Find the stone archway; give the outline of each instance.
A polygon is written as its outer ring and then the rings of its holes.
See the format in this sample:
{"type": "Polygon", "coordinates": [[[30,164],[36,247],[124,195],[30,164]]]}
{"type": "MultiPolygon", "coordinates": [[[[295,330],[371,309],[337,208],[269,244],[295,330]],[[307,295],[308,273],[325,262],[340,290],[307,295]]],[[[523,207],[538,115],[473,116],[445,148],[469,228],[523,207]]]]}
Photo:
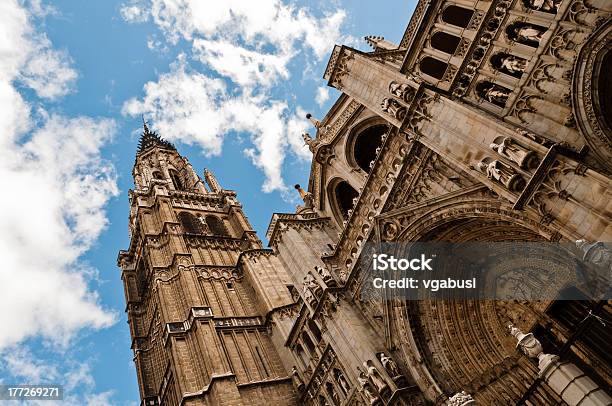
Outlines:
{"type": "MultiPolygon", "coordinates": [[[[404,362],[419,387],[431,401],[442,402],[456,392],[464,390],[474,395],[479,404],[515,404],[528,390],[537,377],[537,369],[531,362],[515,352],[515,342],[507,334],[507,324],[512,321],[528,331],[534,323],[538,313],[544,310],[548,302],[527,303],[473,300],[406,301],[395,300],[390,309],[392,335],[398,358],[404,362]]],[[[470,206],[468,202],[456,202],[432,209],[409,220],[398,221],[404,225],[394,241],[439,241],[460,242],[483,241],[548,241],[549,230],[542,229],[534,219],[505,207],[498,201],[478,202],[470,206]]],[[[554,404],[555,398],[545,387],[540,386],[534,391],[541,404],[554,404]]]]}
{"type": "Polygon", "coordinates": [[[612,97],[610,93],[612,89],[612,80],[608,74],[612,68],[612,21],[608,21],[596,30],[577,56],[573,74],[572,93],[572,103],[577,125],[590,149],[590,153],[604,169],[612,174],[612,118],[612,97]]]}

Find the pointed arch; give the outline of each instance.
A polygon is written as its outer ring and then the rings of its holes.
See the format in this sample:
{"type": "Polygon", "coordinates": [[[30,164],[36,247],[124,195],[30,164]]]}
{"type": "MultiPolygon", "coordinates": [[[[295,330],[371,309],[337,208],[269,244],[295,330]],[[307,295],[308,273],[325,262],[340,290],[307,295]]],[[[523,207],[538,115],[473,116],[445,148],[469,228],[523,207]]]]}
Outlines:
{"type": "Polygon", "coordinates": [[[178,213],[178,218],[185,232],[191,234],[204,234],[200,223],[197,219],[193,214],[188,212],[183,211],[178,213]]]}
{"type": "Polygon", "coordinates": [[[178,172],[174,169],[170,169],[169,171],[170,177],[176,190],[184,190],[184,186],[180,176],[178,172]]]}
{"type": "Polygon", "coordinates": [[[223,221],[218,217],[214,215],[208,215],[204,218],[209,230],[213,235],[218,236],[229,236],[228,230],[223,223],[223,221]]]}

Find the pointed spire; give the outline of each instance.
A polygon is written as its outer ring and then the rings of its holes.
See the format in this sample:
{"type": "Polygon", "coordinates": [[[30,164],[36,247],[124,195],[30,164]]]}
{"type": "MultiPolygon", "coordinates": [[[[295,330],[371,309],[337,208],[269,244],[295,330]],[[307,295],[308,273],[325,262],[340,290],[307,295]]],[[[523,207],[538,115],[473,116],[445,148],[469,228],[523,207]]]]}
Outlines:
{"type": "Polygon", "coordinates": [[[212,172],[205,168],[204,173],[205,180],[212,192],[217,193],[222,191],[223,189],[212,172]]]}
{"type": "Polygon", "coordinates": [[[381,36],[366,36],[364,38],[367,44],[371,46],[375,52],[378,51],[383,51],[394,50],[398,48],[398,46],[386,40],[381,36]]]}
{"type": "Polygon", "coordinates": [[[143,132],[140,138],[138,146],[137,154],[143,153],[146,150],[154,146],[158,146],[169,149],[176,150],[173,144],[163,139],[154,131],[152,132],[149,128],[143,116],[142,118],[143,122],[143,132]]]}

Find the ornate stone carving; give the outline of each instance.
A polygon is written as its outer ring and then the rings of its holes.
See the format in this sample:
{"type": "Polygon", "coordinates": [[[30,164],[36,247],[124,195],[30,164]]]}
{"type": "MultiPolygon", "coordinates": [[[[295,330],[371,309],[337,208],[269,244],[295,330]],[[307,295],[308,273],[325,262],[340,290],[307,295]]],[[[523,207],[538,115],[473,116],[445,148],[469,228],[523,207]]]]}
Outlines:
{"type": "Polygon", "coordinates": [[[375,405],[379,401],[379,397],[375,392],[366,374],[362,370],[357,378],[360,385],[360,390],[364,395],[366,399],[370,405],[375,405]]]}
{"type": "Polygon", "coordinates": [[[399,102],[391,98],[384,98],[381,103],[381,107],[382,111],[392,116],[401,122],[403,120],[406,114],[406,107],[402,106],[399,102]]]}
{"type": "Polygon", "coordinates": [[[538,367],[540,371],[544,371],[553,362],[557,361],[559,357],[555,355],[544,353],[541,344],[532,333],[524,334],[521,330],[510,324],[508,327],[510,334],[517,339],[517,348],[526,355],[531,358],[536,358],[539,360],[538,367]]]}
{"type": "MultiPolygon", "coordinates": [[[[473,41],[472,50],[465,56],[464,61],[451,87],[452,94],[459,97],[466,94],[471,87],[471,83],[482,62],[507,15],[507,11],[511,4],[509,0],[501,0],[496,3],[495,8],[492,8],[492,14],[488,16],[486,24],[483,24],[479,34],[473,41]]],[[[473,16],[468,29],[477,30],[484,13],[476,11],[473,16]]]]}
{"type": "Polygon", "coordinates": [[[544,27],[529,23],[519,21],[511,24],[506,28],[506,32],[510,40],[525,44],[537,48],[543,36],[547,29],[544,27]]]}
{"type": "Polygon", "coordinates": [[[500,107],[504,107],[511,93],[511,90],[497,84],[488,81],[484,81],[479,83],[476,87],[476,92],[479,97],[483,99],[500,107]]]}
{"type": "Polygon", "coordinates": [[[292,367],[291,375],[292,381],[294,385],[300,393],[304,391],[305,387],[305,386],[304,382],[300,376],[296,366],[292,367]]]}
{"type": "Polygon", "coordinates": [[[416,94],[416,90],[407,84],[401,84],[397,82],[393,81],[389,83],[389,91],[391,94],[408,103],[410,103],[416,94]]]}
{"type": "Polygon", "coordinates": [[[366,372],[365,372],[370,381],[374,384],[375,387],[378,392],[382,392],[389,387],[387,383],[386,383],[381,375],[373,364],[371,360],[368,360],[363,362],[364,367],[366,372]]]}
{"type": "Polygon", "coordinates": [[[449,398],[448,403],[447,401],[447,406],[465,406],[474,405],[476,404],[472,396],[464,391],[462,391],[458,393],[449,398]]]}
{"type": "Polygon", "coordinates": [[[315,266],[315,269],[317,272],[321,277],[327,286],[332,287],[337,286],[337,284],[335,280],[332,275],[326,268],[318,266],[315,266]]]}
{"type": "Polygon", "coordinates": [[[510,137],[498,137],[494,142],[490,144],[490,148],[497,152],[499,154],[509,159],[514,162],[522,168],[527,169],[533,169],[538,166],[539,161],[536,154],[532,151],[520,145],[510,137]]]}
{"type": "Polygon", "coordinates": [[[389,375],[390,377],[394,378],[398,376],[402,376],[397,365],[393,360],[393,359],[388,356],[383,352],[381,352],[379,356],[381,363],[389,375]]]}
{"type": "Polygon", "coordinates": [[[498,160],[492,160],[486,158],[475,166],[480,171],[485,173],[488,178],[494,180],[503,185],[510,191],[519,191],[523,189],[525,185],[524,179],[510,166],[498,160]]]}
{"type": "Polygon", "coordinates": [[[501,52],[496,54],[491,57],[491,64],[493,68],[501,71],[509,75],[519,78],[521,77],[527,66],[528,61],[526,59],[522,58],[506,53],[501,52]]]}

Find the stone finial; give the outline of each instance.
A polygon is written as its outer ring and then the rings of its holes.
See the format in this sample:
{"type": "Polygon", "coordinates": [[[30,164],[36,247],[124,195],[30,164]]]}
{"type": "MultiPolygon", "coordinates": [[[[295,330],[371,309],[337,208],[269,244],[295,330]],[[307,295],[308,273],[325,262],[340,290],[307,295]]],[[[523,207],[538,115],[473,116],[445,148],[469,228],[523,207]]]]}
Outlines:
{"type": "Polygon", "coordinates": [[[372,47],[374,51],[396,50],[398,46],[386,40],[381,36],[365,36],[364,39],[368,45],[372,47]]]}
{"type": "Polygon", "coordinates": [[[541,373],[547,369],[550,364],[559,359],[558,356],[550,354],[545,354],[541,344],[531,332],[526,334],[512,324],[508,324],[509,333],[517,339],[517,343],[516,348],[518,349],[530,358],[537,358],[539,362],[538,367],[541,373]]]}
{"type": "Polygon", "coordinates": [[[304,202],[306,208],[312,208],[313,206],[313,197],[312,193],[306,191],[298,184],[297,183],[294,187],[298,192],[300,196],[304,202]]]}
{"type": "Polygon", "coordinates": [[[447,406],[461,406],[476,405],[475,401],[471,395],[464,391],[462,391],[457,393],[448,399],[447,404],[447,406]]]}
{"type": "Polygon", "coordinates": [[[306,114],[306,119],[308,119],[315,127],[315,128],[319,129],[323,126],[322,125],[321,121],[313,117],[313,115],[309,113],[306,114]]]}
{"type": "Polygon", "coordinates": [[[306,145],[308,146],[310,151],[313,152],[318,144],[319,144],[319,140],[315,139],[312,138],[308,132],[302,133],[302,137],[306,145]]]}
{"type": "Polygon", "coordinates": [[[206,183],[208,184],[212,191],[213,192],[218,193],[216,192],[220,192],[223,190],[213,173],[207,169],[204,170],[204,175],[206,183]]]}

